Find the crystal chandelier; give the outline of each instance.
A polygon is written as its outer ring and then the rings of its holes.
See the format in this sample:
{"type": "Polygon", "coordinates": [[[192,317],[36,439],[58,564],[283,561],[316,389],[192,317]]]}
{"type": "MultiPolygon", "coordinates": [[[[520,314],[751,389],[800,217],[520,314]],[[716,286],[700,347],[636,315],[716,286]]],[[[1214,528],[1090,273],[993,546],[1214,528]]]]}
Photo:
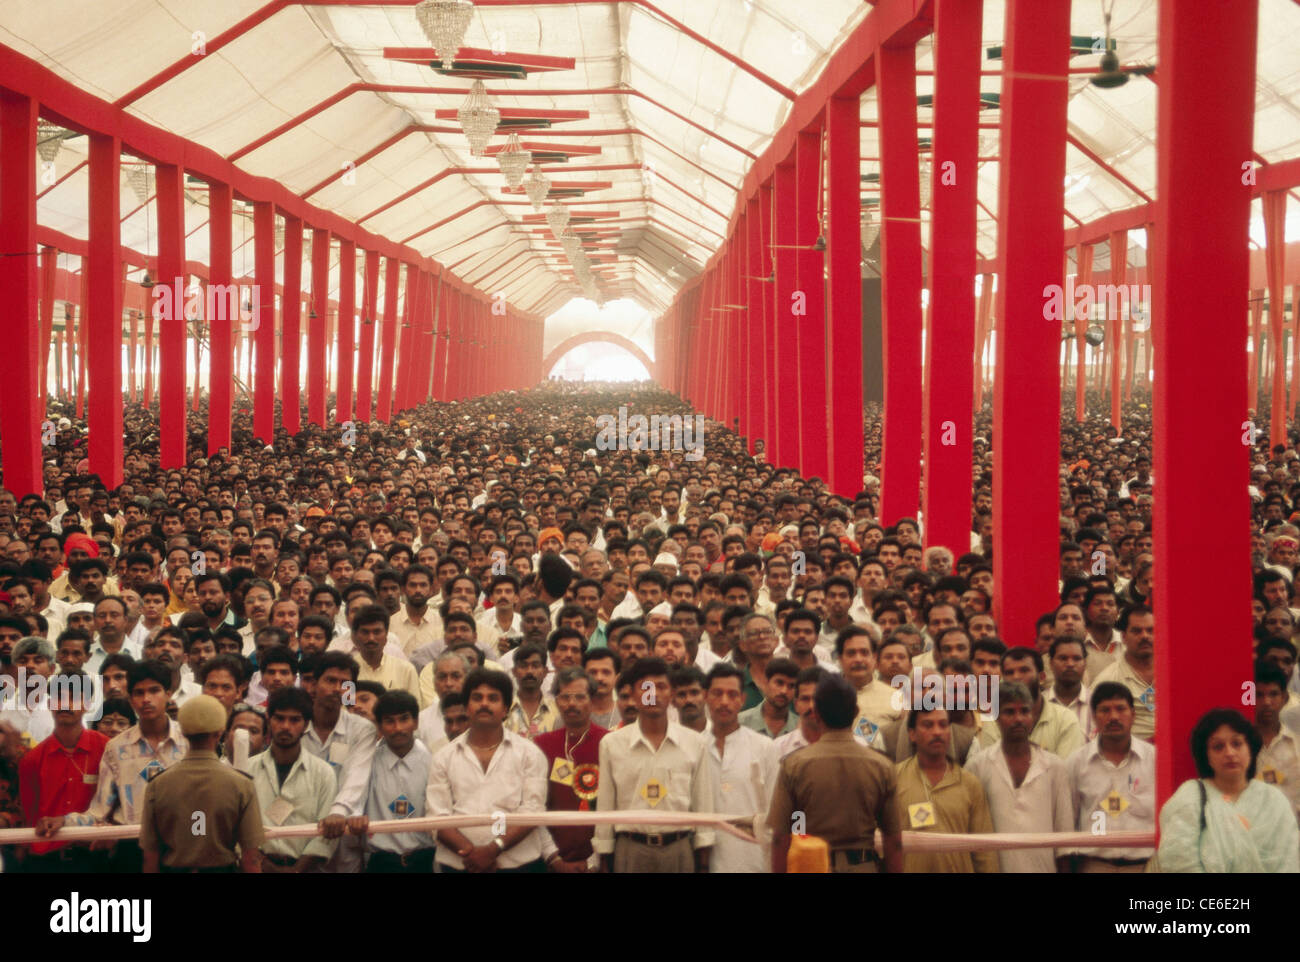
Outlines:
{"type": "Polygon", "coordinates": [[[517,133],[511,133],[506,145],[497,155],[498,162],[507,183],[511,188],[518,188],[522,183],[527,168],[531,162],[532,156],[531,152],[523,148],[517,133]]]}
{"type": "Polygon", "coordinates": [[[471,155],[475,157],[482,157],[489,141],[499,125],[501,112],[489,101],[483,82],[476,79],[466,101],[458,111],[457,117],[470,143],[471,155]]]}
{"type": "Polygon", "coordinates": [[[146,163],[131,167],[127,175],[127,181],[142,205],[146,203],[153,194],[153,178],[151,169],[146,163]]]}
{"type": "Polygon", "coordinates": [[[546,212],[546,218],[549,225],[554,236],[559,239],[564,230],[568,226],[570,219],[570,214],[566,207],[556,203],[546,212]]]}
{"type": "Polygon", "coordinates": [[[534,165],[531,176],[523,185],[535,211],[540,212],[550,189],[550,181],[540,171],[539,167],[534,165]]]}
{"type": "Polygon", "coordinates": [[[474,10],[472,0],[424,0],[415,7],[417,19],[426,36],[441,58],[442,68],[447,71],[452,68],[456,54],[464,41],[474,10]]]}
{"type": "Polygon", "coordinates": [[[63,140],[69,133],[63,128],[46,120],[39,119],[37,129],[37,152],[43,162],[52,164],[60,149],[63,140]]]}

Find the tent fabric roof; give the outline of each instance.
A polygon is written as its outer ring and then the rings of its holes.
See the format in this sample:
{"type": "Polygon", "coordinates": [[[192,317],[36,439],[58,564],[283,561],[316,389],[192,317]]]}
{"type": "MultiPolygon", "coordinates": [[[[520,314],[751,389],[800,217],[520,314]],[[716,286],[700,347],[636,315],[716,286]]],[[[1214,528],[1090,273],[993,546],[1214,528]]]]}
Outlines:
{"type": "MultiPolygon", "coordinates": [[[[526,313],[546,315],[578,292],[567,266],[525,216],[534,213],[524,197],[507,195],[494,158],[473,158],[457,124],[435,114],[462,105],[471,81],[441,75],[424,65],[383,58],[384,47],[428,47],[410,0],[384,5],[332,0],[307,5],[274,0],[125,0],[112,4],[79,0],[0,0],[0,40],[97,96],[115,102],[185,57],[194,63],[128,105],[128,112],[237,160],[239,167],[306,193],[393,137],[393,144],[312,194],[312,202],[413,247],[526,313]],[[275,11],[212,53],[193,52],[268,7],[275,11]],[[336,101],[251,150],[265,136],[342,93],[336,101]]],[[[788,115],[791,101],[778,87],[799,94],[817,78],[828,56],[872,9],[861,0],[661,0],[513,3],[485,0],[476,6],[464,46],[575,58],[575,69],[487,82],[497,107],[587,110],[590,117],[521,137],[602,148],[599,156],[572,159],[552,180],[601,180],[612,185],[574,202],[571,210],[616,210],[618,262],[602,283],[608,297],[629,296],[657,314],[721,245],[743,176],[788,115]],[[678,29],[667,17],[710,40],[718,50],[678,29]],[[767,83],[738,66],[723,51],[771,79],[767,83]],[[620,168],[583,175],[589,166],[620,168]]],[[[1067,227],[1133,206],[1155,190],[1155,81],[1135,77],[1125,87],[1100,91],[1078,74],[1070,79],[1069,131],[1079,144],[1067,147],[1067,227]]],[[[1265,163],[1300,154],[1300,5],[1290,0],[1261,0],[1255,147],[1265,163]]],[[[1112,27],[1122,64],[1154,64],[1158,0],[1116,0],[1112,27]]],[[[87,236],[85,166],[39,198],[40,222],[75,237],[87,236]]],[[[996,254],[997,165],[988,159],[979,173],[979,250],[987,258],[996,254]]],[[[123,186],[123,243],[138,250],[156,251],[156,229],[134,192],[123,186]]],[[[187,257],[207,262],[206,185],[193,183],[187,213],[187,257]]],[[[933,37],[917,45],[918,95],[933,93],[933,37]]],[[[1071,33],[1100,36],[1100,6],[1074,4],[1071,33]]],[[[66,140],[54,168],[61,177],[86,160],[86,138],[66,140]]],[[[986,2],[982,46],[1001,45],[1004,5],[986,2]]],[[[862,127],[863,173],[879,172],[878,128],[862,127]]],[[[983,90],[1001,92],[1001,60],[985,58],[983,90]]],[[[981,130],[981,157],[997,157],[998,130],[981,130]]],[[[235,273],[251,271],[252,243],[235,253],[235,273]]],[[[234,225],[237,246],[252,235],[251,216],[234,225]]],[[[862,98],[861,119],[876,120],[875,93],[862,98]]],[[[1074,57],[1071,67],[1093,67],[1097,54],[1074,57]]]]}

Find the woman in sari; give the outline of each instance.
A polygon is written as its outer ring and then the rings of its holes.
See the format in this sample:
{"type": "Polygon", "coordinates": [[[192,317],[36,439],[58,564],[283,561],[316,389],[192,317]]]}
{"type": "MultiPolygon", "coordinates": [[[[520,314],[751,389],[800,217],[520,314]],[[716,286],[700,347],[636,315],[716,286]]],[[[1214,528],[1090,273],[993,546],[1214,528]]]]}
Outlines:
{"type": "Polygon", "coordinates": [[[1213,709],[1200,720],[1191,735],[1192,752],[1200,778],[1183,783],[1160,812],[1161,839],[1157,856],[1161,873],[1187,873],[1300,872],[1300,833],[1292,807],[1280,788],[1255,779],[1256,759],[1262,744],[1260,736],[1241,714],[1231,709],[1213,709]]]}

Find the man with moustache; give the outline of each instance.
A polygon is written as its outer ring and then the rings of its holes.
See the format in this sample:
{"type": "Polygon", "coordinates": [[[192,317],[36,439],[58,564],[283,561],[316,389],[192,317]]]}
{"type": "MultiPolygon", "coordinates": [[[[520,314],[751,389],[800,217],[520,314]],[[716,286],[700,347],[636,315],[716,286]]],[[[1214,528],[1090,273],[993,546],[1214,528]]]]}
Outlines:
{"type": "MultiPolygon", "coordinates": [[[[944,707],[923,707],[907,712],[907,735],[913,746],[914,755],[896,765],[897,786],[895,800],[901,824],[910,831],[964,834],[985,834],[993,832],[993,824],[979,779],[949,759],[951,740],[950,714],[944,707]]],[[[904,870],[909,873],[992,873],[998,871],[997,855],[992,852],[960,852],[910,853],[904,852],[904,870]]]]}
{"type": "MultiPolygon", "coordinates": [[[[534,743],[546,757],[548,775],[547,809],[551,811],[572,811],[593,809],[599,785],[599,745],[608,730],[591,722],[592,700],[597,692],[597,683],[588,673],[579,668],[564,668],[557,672],[553,687],[553,694],[564,727],[536,736],[534,743]]],[[[595,826],[552,826],[547,829],[551,842],[547,847],[546,864],[551,871],[561,873],[582,873],[600,869],[592,844],[595,826]]],[[[613,654],[601,648],[601,655],[613,654]]]]}
{"type": "Polygon", "coordinates": [[[790,659],[778,657],[769,662],[767,668],[767,689],[763,702],[756,707],[740,712],[739,724],[770,739],[776,739],[793,731],[798,727],[799,718],[791,708],[796,679],[801,669],[790,659]]]}
{"type": "Polygon", "coordinates": [[[1008,650],[1002,657],[1002,678],[1024,684],[1034,699],[1030,740],[1063,760],[1084,743],[1083,732],[1073,713],[1059,704],[1047,700],[1040,694],[1043,664],[1041,655],[1037,650],[1025,647],[1016,647],[1008,650]]]}
{"type": "Polygon", "coordinates": [[[1132,732],[1133,736],[1153,743],[1155,728],[1154,613],[1147,606],[1134,606],[1124,610],[1116,624],[1123,637],[1123,654],[1097,675],[1094,681],[1094,688],[1104,682],[1118,682],[1126,686],[1133,695],[1135,715],[1132,732]]]}

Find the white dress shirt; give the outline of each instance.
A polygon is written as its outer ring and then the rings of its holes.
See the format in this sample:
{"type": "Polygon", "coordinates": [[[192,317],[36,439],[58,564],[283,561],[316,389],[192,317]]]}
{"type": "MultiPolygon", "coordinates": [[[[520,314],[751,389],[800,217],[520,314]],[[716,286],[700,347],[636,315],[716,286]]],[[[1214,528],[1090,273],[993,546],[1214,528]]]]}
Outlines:
{"type": "MultiPolygon", "coordinates": [[[[364,814],[372,821],[424,817],[432,753],[418,738],[404,757],[399,757],[383,742],[377,747],[371,765],[371,774],[364,814]]],[[[427,832],[380,833],[369,837],[369,850],[402,855],[433,847],[435,842],[427,832]]]]}
{"type": "MultiPolygon", "coordinates": [[[[709,735],[707,753],[714,776],[714,810],[728,815],[745,816],[764,816],[769,805],[779,766],[775,745],[772,740],[742,725],[725,737],[723,753],[719,753],[716,736],[709,735]]],[[[716,832],[713,851],[710,856],[709,869],[710,873],[762,873],[770,871],[770,861],[763,846],[742,840],[725,832],[716,832]]]]}
{"type": "MultiPolygon", "coordinates": [[[[1001,833],[1067,832],[1074,831],[1074,812],[1069,778],[1064,762],[1056,756],[1031,743],[1031,762],[1023,783],[1018,788],[1014,786],[1000,741],[968,756],[965,768],[979,779],[985,791],[995,831],[1001,833]]],[[[1056,851],[1051,849],[1000,850],[999,862],[1002,873],[1054,873],[1056,851]]]]}
{"type": "MultiPolygon", "coordinates": [[[[468,742],[468,731],[432,756],[426,799],[426,811],[429,816],[503,814],[505,826],[509,828],[508,816],[512,813],[546,811],[548,766],[544,753],[525,738],[503,729],[502,738],[485,771],[468,742]]],[[[496,861],[498,868],[516,868],[542,858],[544,830],[534,829],[513,846],[500,853],[496,861]]],[[[460,832],[475,846],[488,844],[499,835],[492,825],[460,828],[460,832]]],[[[459,869],[464,868],[463,860],[448,845],[438,845],[437,863],[459,869]]]]}
{"type": "MultiPolygon", "coordinates": [[[[1129,754],[1118,767],[1101,754],[1099,740],[1095,738],[1071,754],[1065,762],[1077,818],[1076,831],[1103,834],[1116,831],[1156,832],[1155,783],[1155,747],[1139,738],[1131,738],[1129,754]]],[[[1151,848],[1088,848],[1079,850],[1081,854],[1098,858],[1138,859],[1151,857],[1155,850],[1151,848]]]]}

